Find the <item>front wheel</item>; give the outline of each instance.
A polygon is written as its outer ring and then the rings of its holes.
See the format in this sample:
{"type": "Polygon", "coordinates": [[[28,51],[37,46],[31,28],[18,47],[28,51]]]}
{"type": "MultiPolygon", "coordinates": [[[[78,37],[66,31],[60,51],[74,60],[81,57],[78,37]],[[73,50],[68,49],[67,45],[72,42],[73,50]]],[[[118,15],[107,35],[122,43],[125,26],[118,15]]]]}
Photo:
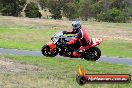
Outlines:
{"type": "Polygon", "coordinates": [[[99,59],[101,55],[101,50],[97,47],[92,47],[94,48],[90,48],[87,52],[87,53],[86,57],[84,59],[86,60],[95,61],[99,59]]]}
{"type": "Polygon", "coordinates": [[[50,47],[48,45],[44,45],[41,50],[42,54],[45,56],[49,57],[53,57],[57,55],[58,53],[58,49],[56,48],[55,47],[51,53],[50,51],[50,47]]]}

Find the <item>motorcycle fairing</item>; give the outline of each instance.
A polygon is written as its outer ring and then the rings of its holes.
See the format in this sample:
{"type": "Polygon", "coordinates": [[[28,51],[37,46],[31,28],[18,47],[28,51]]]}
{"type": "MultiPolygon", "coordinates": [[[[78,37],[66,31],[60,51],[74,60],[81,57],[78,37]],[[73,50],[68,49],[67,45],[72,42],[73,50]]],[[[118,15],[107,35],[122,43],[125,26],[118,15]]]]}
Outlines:
{"type": "Polygon", "coordinates": [[[91,40],[90,47],[93,47],[98,45],[104,40],[101,38],[92,38],[91,40]]]}

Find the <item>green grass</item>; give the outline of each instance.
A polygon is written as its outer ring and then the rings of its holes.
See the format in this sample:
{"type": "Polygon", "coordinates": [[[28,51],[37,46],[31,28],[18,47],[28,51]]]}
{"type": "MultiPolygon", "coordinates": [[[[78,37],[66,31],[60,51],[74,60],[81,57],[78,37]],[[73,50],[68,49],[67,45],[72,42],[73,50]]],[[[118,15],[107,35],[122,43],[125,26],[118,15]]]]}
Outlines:
{"type": "MultiPolygon", "coordinates": [[[[51,41],[50,40],[50,39],[54,33],[58,31],[63,31],[61,30],[54,29],[50,30],[45,30],[37,29],[39,30],[33,29],[24,29],[14,28],[16,29],[10,28],[0,28],[0,47],[3,48],[13,48],[17,49],[32,50],[41,50],[41,47],[45,44],[51,41]]],[[[109,40],[105,40],[99,47],[100,47],[102,51],[102,55],[109,56],[125,57],[132,58],[132,43],[131,41],[113,40],[107,39],[109,40]]]]}
{"type": "Polygon", "coordinates": [[[122,57],[126,57],[131,58],[132,56],[132,43],[128,41],[114,40],[107,40],[105,41],[99,46],[102,51],[102,54],[108,56],[122,57]]]}
{"type": "Polygon", "coordinates": [[[43,45],[43,43],[29,42],[19,42],[7,40],[0,40],[0,47],[3,48],[16,49],[22,50],[20,49],[25,50],[40,50],[43,45]]]}
{"type": "MultiPolygon", "coordinates": [[[[50,39],[54,33],[58,31],[67,30],[71,28],[71,21],[56,20],[40,19],[19,18],[13,17],[12,17],[0,16],[0,48],[11,48],[29,50],[40,50],[43,45],[51,41],[50,40],[50,39]]],[[[100,47],[102,51],[102,55],[106,56],[110,56],[125,57],[132,58],[132,43],[131,39],[130,41],[128,40],[132,38],[132,29],[131,31],[132,24],[130,23],[112,23],[104,22],[86,21],[82,21],[82,25],[88,28],[88,30],[91,38],[92,37],[99,37],[108,36],[110,39],[105,40],[99,47],[100,47]],[[115,37],[119,37],[119,39],[115,39],[115,37]]]]}
{"type": "MultiPolygon", "coordinates": [[[[58,58],[35,57],[27,56],[3,56],[2,54],[0,59],[6,59],[12,60],[17,63],[28,64],[32,64],[42,69],[43,70],[39,72],[36,68],[35,72],[30,71],[22,72],[0,72],[0,88],[83,88],[132,88],[132,83],[128,84],[91,84],[85,85],[80,87],[75,81],[76,71],[77,70],[79,65],[81,64],[84,68],[88,74],[128,74],[132,75],[132,66],[112,64],[100,62],[94,62],[82,60],[73,60],[58,58]]],[[[6,17],[0,16],[0,47],[3,48],[11,48],[31,50],[40,50],[43,45],[50,41],[51,36],[56,32],[68,29],[72,23],[69,21],[47,20],[37,19],[18,18],[10,17],[6,17]]],[[[101,37],[107,34],[112,36],[114,36],[110,34],[118,29],[120,33],[125,33],[122,37],[131,37],[132,30],[131,29],[132,25],[129,23],[111,23],[103,22],[85,21],[81,23],[84,25],[91,31],[90,34],[94,37],[99,36],[101,37]],[[97,33],[92,33],[95,32],[97,33]]],[[[132,42],[130,41],[121,40],[115,39],[110,39],[106,40],[99,46],[102,51],[102,55],[109,56],[127,57],[132,58],[132,42]]],[[[20,68],[23,69],[27,69],[25,68],[20,68]]],[[[118,30],[116,33],[118,34],[118,30]]]]}
{"type": "Polygon", "coordinates": [[[13,73],[15,72],[7,73],[0,73],[0,77],[1,77],[0,81],[0,85],[5,84],[3,88],[12,88],[10,87],[16,88],[20,87],[21,88],[58,88],[83,88],[81,87],[86,88],[130,88],[132,87],[132,83],[128,84],[88,84],[80,87],[75,81],[76,73],[77,70],[79,65],[81,64],[84,69],[85,69],[87,74],[128,74],[132,75],[132,66],[122,65],[111,64],[99,62],[94,62],[82,60],[73,60],[58,58],[53,58],[39,57],[21,56],[0,56],[3,58],[10,59],[16,62],[19,62],[27,64],[31,64],[35,65],[44,69],[44,71],[36,73],[32,73],[27,71],[26,73],[13,73]]]}
{"type": "Polygon", "coordinates": [[[0,28],[0,47],[3,48],[14,48],[19,49],[34,50],[40,50],[43,45],[51,41],[50,40],[50,39],[55,32],[60,31],[56,29],[50,30],[46,29],[48,30],[44,30],[28,29],[22,29],[14,28],[16,29],[10,28],[12,29],[8,28],[0,28]]]}

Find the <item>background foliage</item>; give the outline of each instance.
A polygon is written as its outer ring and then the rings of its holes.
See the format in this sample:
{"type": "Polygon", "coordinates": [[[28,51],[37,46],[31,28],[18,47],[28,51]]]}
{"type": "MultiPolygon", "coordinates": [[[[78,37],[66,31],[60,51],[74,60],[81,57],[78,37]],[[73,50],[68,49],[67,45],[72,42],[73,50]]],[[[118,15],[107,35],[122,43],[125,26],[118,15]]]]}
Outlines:
{"type": "Polygon", "coordinates": [[[2,15],[7,16],[19,16],[21,11],[22,11],[23,8],[25,3],[26,3],[26,0],[0,0],[0,11],[2,15]]]}
{"type": "Polygon", "coordinates": [[[37,5],[38,4],[36,4],[32,2],[28,4],[25,10],[26,15],[25,13],[26,17],[33,18],[41,18],[42,15],[41,14],[39,11],[39,9],[37,5]]]}
{"type": "Polygon", "coordinates": [[[87,20],[90,18],[94,18],[98,21],[116,22],[127,22],[128,20],[132,15],[132,1],[130,0],[1,0],[0,3],[0,11],[2,15],[13,16],[19,16],[26,3],[28,3],[26,9],[32,9],[32,11],[26,10],[25,9],[26,15],[27,17],[41,17],[41,13],[37,12],[39,11],[38,4],[41,6],[42,10],[48,9],[51,14],[51,18],[56,19],[62,19],[62,17],[65,17],[69,19],[69,20],[76,19],[80,17],[83,20],[87,20]],[[33,2],[37,5],[30,5],[32,4],[28,2],[33,2]],[[30,16],[29,15],[30,13],[30,16]]]}

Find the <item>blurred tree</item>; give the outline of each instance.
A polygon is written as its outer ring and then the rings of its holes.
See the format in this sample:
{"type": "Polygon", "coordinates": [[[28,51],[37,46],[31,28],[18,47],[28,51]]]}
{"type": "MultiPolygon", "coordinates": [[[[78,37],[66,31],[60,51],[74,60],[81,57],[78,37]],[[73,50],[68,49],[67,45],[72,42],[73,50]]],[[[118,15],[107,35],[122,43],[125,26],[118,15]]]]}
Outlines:
{"type": "Polygon", "coordinates": [[[77,18],[76,17],[78,13],[77,12],[78,7],[79,9],[79,4],[80,0],[40,0],[39,2],[42,8],[48,8],[52,15],[52,18],[57,19],[61,19],[62,18],[62,14],[63,15],[68,18],[71,19],[77,18]]]}
{"type": "Polygon", "coordinates": [[[23,7],[26,2],[26,0],[0,0],[0,11],[2,15],[7,16],[19,16],[21,11],[23,7]]]}
{"type": "Polygon", "coordinates": [[[36,3],[30,2],[27,6],[25,10],[26,15],[25,13],[26,17],[33,18],[41,18],[42,15],[41,14],[39,11],[38,5],[36,3]]]}
{"type": "Polygon", "coordinates": [[[71,1],[69,2],[64,4],[63,9],[63,15],[71,20],[74,19],[78,18],[79,16],[78,10],[79,8],[79,1],[71,1]]]}
{"type": "Polygon", "coordinates": [[[38,2],[40,5],[42,9],[49,7],[48,6],[48,0],[39,0],[38,2]]]}
{"type": "Polygon", "coordinates": [[[102,12],[99,14],[97,16],[98,21],[102,21],[111,22],[126,22],[128,18],[128,15],[124,12],[116,8],[113,8],[106,11],[107,12],[102,12]]]}
{"type": "Polygon", "coordinates": [[[94,18],[99,20],[98,18],[102,17],[103,20],[104,19],[106,18],[103,18],[104,15],[107,19],[107,21],[113,21],[109,19],[113,18],[115,19],[119,18],[123,20],[124,23],[124,19],[125,19],[129,18],[127,16],[128,13],[131,17],[131,6],[132,4],[130,6],[129,3],[132,3],[131,1],[129,0],[40,0],[41,4],[41,5],[43,8],[47,7],[52,14],[52,17],[55,19],[59,19],[63,16],[64,16],[70,19],[75,19],[79,17],[80,16],[85,20],[87,20],[88,17],[94,17],[94,18]],[[112,17],[115,12],[116,15],[116,12],[119,12],[119,16],[117,17],[112,17]],[[116,8],[116,10],[114,9],[112,8],[116,8]],[[123,17],[126,16],[126,18],[123,17]],[[111,13],[112,11],[112,15],[111,13]]]}
{"type": "Polygon", "coordinates": [[[43,9],[48,8],[50,13],[52,14],[51,17],[55,19],[61,19],[62,18],[61,11],[62,7],[64,3],[64,0],[39,0],[39,3],[40,5],[43,9]]]}
{"type": "Polygon", "coordinates": [[[127,8],[130,0],[109,0],[110,2],[110,8],[116,8],[122,10],[127,8]]]}
{"type": "Polygon", "coordinates": [[[79,15],[79,17],[80,15],[83,20],[87,20],[87,17],[92,16],[91,4],[92,6],[93,2],[90,0],[81,0],[80,3],[80,7],[78,11],[79,15]]]}
{"type": "Polygon", "coordinates": [[[97,17],[97,13],[98,14],[102,11],[104,11],[103,0],[81,0],[80,2],[79,15],[85,19],[83,20],[87,20],[88,17],[92,17],[96,18],[97,17]]]}
{"type": "Polygon", "coordinates": [[[94,18],[95,16],[95,20],[97,18],[97,14],[101,13],[100,12],[105,10],[104,5],[104,4],[103,0],[99,0],[101,1],[98,1],[95,3],[91,5],[91,10],[93,11],[91,11],[93,15],[94,18]]]}
{"type": "MultiPolygon", "coordinates": [[[[48,10],[51,14],[50,14],[52,18],[57,19],[61,19],[63,15],[64,16],[70,19],[75,19],[79,17],[81,17],[85,20],[87,20],[88,17],[94,17],[96,19],[100,20],[104,19],[103,20],[107,18],[107,21],[112,21],[111,18],[117,19],[119,18],[123,20],[128,18],[127,16],[132,16],[132,1],[130,0],[0,0],[0,13],[1,11],[2,15],[15,16],[19,16],[20,13],[22,9],[26,4],[28,2],[33,2],[40,6],[39,9],[40,7],[44,10],[48,10]],[[117,17],[113,17],[113,15],[112,14],[117,14],[115,13],[118,12],[119,12],[119,16],[117,17]],[[126,17],[127,18],[123,18],[125,15],[126,17]],[[105,16],[105,18],[102,17],[105,16]],[[102,19],[100,18],[101,16],[102,18],[102,19]]],[[[28,13],[26,14],[30,14],[30,18],[32,14],[33,16],[31,17],[38,16],[36,17],[41,17],[41,15],[38,10],[38,8],[35,4],[33,5],[35,6],[31,5],[27,7],[31,9],[30,10],[26,10],[24,11],[28,13]],[[30,11],[31,10],[33,11],[30,11]]]]}
{"type": "Polygon", "coordinates": [[[132,17],[132,6],[129,7],[125,10],[129,13],[127,14],[132,17]]]}
{"type": "Polygon", "coordinates": [[[49,0],[48,2],[48,6],[47,7],[49,8],[49,12],[53,15],[51,17],[55,19],[61,19],[62,18],[62,14],[61,13],[62,7],[64,3],[63,4],[63,0],[49,0]]]}

